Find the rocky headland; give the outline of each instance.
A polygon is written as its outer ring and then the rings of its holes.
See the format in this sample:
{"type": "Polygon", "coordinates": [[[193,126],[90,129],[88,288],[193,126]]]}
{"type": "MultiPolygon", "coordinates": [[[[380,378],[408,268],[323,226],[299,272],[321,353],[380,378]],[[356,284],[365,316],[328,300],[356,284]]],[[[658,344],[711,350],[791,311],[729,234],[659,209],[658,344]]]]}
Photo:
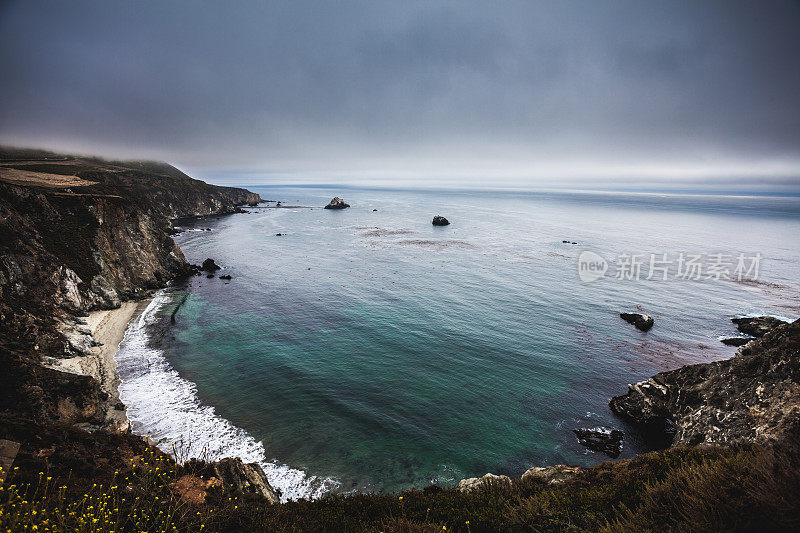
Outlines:
{"type": "Polygon", "coordinates": [[[630,385],[627,394],[615,397],[610,402],[611,410],[626,419],[646,429],[654,438],[663,440],[670,445],[694,445],[699,444],[728,445],[746,442],[760,442],[777,439],[784,434],[788,426],[800,421],[800,320],[788,323],[776,319],[758,321],[762,323],[769,322],[773,326],[759,339],[755,339],[739,349],[733,359],[686,366],[672,371],[660,373],[644,381],[630,385]]]}
{"type": "MultiPolygon", "coordinates": [[[[798,526],[796,511],[800,502],[796,494],[800,480],[800,320],[791,323],[772,317],[733,319],[742,332],[755,336],[730,359],[710,363],[690,365],[629,385],[629,393],[612,398],[609,405],[613,412],[640,428],[654,448],[662,449],[619,461],[605,461],[593,467],[561,465],[529,468],[519,479],[488,473],[482,477],[462,479],[454,489],[462,494],[522,494],[529,499],[523,506],[528,528],[552,530],[601,529],[610,531],[673,530],[733,530],[744,528],[754,520],[771,527],[798,526]],[[570,512],[578,508],[593,514],[599,499],[612,506],[626,500],[626,487],[636,487],[631,495],[635,508],[616,516],[615,523],[576,527],[575,517],[585,518],[584,512],[570,512]],[[553,510],[553,506],[566,510],[565,515],[553,510]],[[599,494],[611,494],[607,500],[599,494]]],[[[582,445],[617,458],[624,433],[611,427],[573,430],[582,445]]]]}
{"type": "MultiPolygon", "coordinates": [[[[261,202],[260,196],[244,189],[214,186],[192,178],[164,162],[113,161],[73,156],[62,156],[42,151],[1,148],[0,153],[0,389],[0,434],[9,432],[4,423],[10,420],[25,420],[42,428],[65,425],[95,431],[127,434],[130,428],[117,389],[119,381],[113,357],[129,320],[142,309],[139,302],[171,280],[195,272],[171,237],[174,218],[240,213],[239,205],[261,202]]],[[[238,469],[263,485],[267,479],[250,471],[258,466],[238,469]]]]}

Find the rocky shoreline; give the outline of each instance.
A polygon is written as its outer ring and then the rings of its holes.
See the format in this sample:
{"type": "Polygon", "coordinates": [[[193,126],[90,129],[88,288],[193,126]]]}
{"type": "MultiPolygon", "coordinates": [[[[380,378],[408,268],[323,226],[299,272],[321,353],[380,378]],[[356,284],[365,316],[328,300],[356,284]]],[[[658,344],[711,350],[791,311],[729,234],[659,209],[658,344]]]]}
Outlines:
{"type": "Polygon", "coordinates": [[[702,444],[729,445],[747,442],[751,443],[777,439],[786,432],[787,426],[800,420],[800,319],[790,324],[776,319],[760,321],[769,323],[771,329],[760,329],[761,338],[753,340],[740,348],[733,358],[717,362],[685,366],[676,370],[660,373],[644,381],[629,385],[629,393],[612,398],[609,405],[613,412],[645,429],[653,438],[673,446],[702,444]]]}
{"type": "MultiPolygon", "coordinates": [[[[684,366],[675,370],[660,373],[646,380],[630,385],[627,393],[610,399],[609,407],[613,413],[637,426],[654,449],[702,446],[765,445],[792,438],[800,429],[800,319],[790,323],[768,316],[731,319],[741,328],[756,335],[730,359],[684,366]]],[[[573,430],[583,445],[613,457],[618,457],[622,438],[622,431],[607,428],[573,430]]],[[[557,465],[530,468],[520,479],[536,479],[547,484],[558,484],[573,480],[593,469],[585,467],[557,465]]],[[[510,477],[488,473],[482,477],[461,480],[455,488],[463,493],[511,484],[510,477]]]]}
{"type": "MultiPolygon", "coordinates": [[[[119,381],[114,356],[128,323],[143,310],[148,294],[175,279],[195,272],[172,239],[173,219],[239,213],[241,205],[262,201],[260,196],[243,189],[213,186],[192,178],[164,163],[107,161],[70,156],[55,158],[44,151],[0,149],[0,164],[5,171],[0,177],[0,314],[0,385],[4,392],[0,400],[0,428],[10,435],[14,420],[25,419],[43,428],[64,425],[94,432],[127,435],[131,429],[118,390],[119,381]],[[4,179],[18,169],[30,177],[25,183],[4,179]],[[69,175],[68,187],[55,177],[69,175]]],[[[259,495],[273,501],[278,499],[259,466],[236,463],[226,469],[228,480],[235,485],[261,487],[259,495]]]]}
{"type": "Polygon", "coordinates": [[[99,346],[83,319],[93,311],[117,309],[132,305],[176,277],[190,275],[193,269],[169,235],[174,217],[235,213],[239,204],[260,200],[260,196],[241,189],[210,186],[162,163],[113,162],[64,156],[55,165],[51,154],[32,151],[11,150],[12,162],[7,162],[8,150],[0,150],[2,168],[19,168],[40,179],[26,185],[0,180],[0,231],[4,237],[0,245],[0,320],[4,334],[0,341],[4,353],[1,362],[7,370],[7,394],[0,411],[27,412],[32,418],[102,427],[107,418],[111,426],[124,426],[116,415],[118,400],[114,391],[94,378],[109,374],[109,364],[87,363],[74,357],[92,357],[99,346]],[[54,172],[70,173],[82,181],[80,186],[61,187],[47,181],[54,172]]]}
{"type": "Polygon", "coordinates": [[[115,356],[129,323],[134,320],[143,312],[150,300],[145,300],[124,302],[116,309],[90,312],[88,317],[71,322],[64,322],[60,329],[73,347],[80,352],[69,358],[59,358],[45,357],[43,363],[45,367],[64,372],[91,377],[99,383],[101,390],[108,396],[104,403],[105,419],[100,426],[86,425],[78,426],[88,430],[104,429],[108,431],[124,433],[130,431],[130,423],[126,415],[125,406],[120,400],[119,389],[120,379],[117,373],[115,356]]]}

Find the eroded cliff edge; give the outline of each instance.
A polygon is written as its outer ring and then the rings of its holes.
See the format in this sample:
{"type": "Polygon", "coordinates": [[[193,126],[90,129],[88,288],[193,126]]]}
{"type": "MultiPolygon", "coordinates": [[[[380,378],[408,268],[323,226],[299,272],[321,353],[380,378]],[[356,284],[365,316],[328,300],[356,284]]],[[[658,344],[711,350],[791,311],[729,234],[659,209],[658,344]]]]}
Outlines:
{"type": "Polygon", "coordinates": [[[237,212],[239,205],[262,200],[258,195],[244,189],[214,186],[192,178],[165,163],[112,161],[54,154],[40,151],[0,148],[0,389],[0,413],[25,416],[37,421],[102,426],[110,407],[108,396],[91,377],[57,371],[39,364],[46,358],[60,358],[78,355],[87,348],[64,333],[64,323],[81,329],[75,318],[93,310],[119,307],[121,302],[144,295],[150,289],[163,287],[169,280],[190,273],[191,268],[170,236],[173,218],[237,212]]]}
{"type": "Polygon", "coordinates": [[[630,385],[627,394],[615,397],[610,402],[611,411],[645,428],[653,437],[673,446],[702,444],[727,445],[746,443],[760,443],[777,440],[800,421],[800,319],[790,324],[782,324],[775,327],[759,339],[754,340],[739,349],[733,358],[716,362],[684,366],[676,370],[660,373],[644,381],[630,385]]]}

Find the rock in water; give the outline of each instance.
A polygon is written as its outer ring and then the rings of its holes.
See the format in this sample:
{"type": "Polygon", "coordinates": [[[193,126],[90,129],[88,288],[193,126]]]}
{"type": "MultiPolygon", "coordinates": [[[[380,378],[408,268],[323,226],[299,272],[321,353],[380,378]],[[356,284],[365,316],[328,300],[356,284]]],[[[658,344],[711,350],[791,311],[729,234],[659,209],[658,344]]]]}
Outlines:
{"type": "Polygon", "coordinates": [[[334,197],[329,203],[329,204],[325,206],[325,209],[345,209],[351,207],[344,200],[339,197],[334,197]]]}
{"type": "Polygon", "coordinates": [[[254,494],[262,497],[271,503],[276,504],[280,501],[277,493],[271,486],[261,467],[256,463],[245,464],[240,458],[227,458],[219,461],[213,465],[216,475],[222,482],[225,489],[240,494],[254,494]]]}
{"type": "Polygon", "coordinates": [[[649,315],[637,313],[620,313],[620,317],[628,323],[634,325],[638,329],[645,332],[652,328],[654,324],[654,319],[649,315]]]}
{"type": "Polygon", "coordinates": [[[773,329],[787,322],[772,316],[761,316],[757,317],[734,318],[730,320],[735,323],[740,332],[755,337],[760,338],[773,329]]]}
{"type": "Polygon", "coordinates": [[[213,259],[208,258],[201,264],[201,270],[208,272],[213,272],[222,268],[217,265],[213,259]]]}
{"type": "Polygon", "coordinates": [[[671,445],[692,445],[702,443],[730,445],[736,443],[769,441],[781,437],[800,416],[800,320],[777,327],[759,339],[755,339],[739,349],[733,359],[685,366],[676,370],[660,373],[644,381],[630,385],[627,394],[613,398],[609,405],[613,412],[648,429],[662,429],[672,426],[676,433],[666,439],[671,445]]]}
{"type": "Polygon", "coordinates": [[[573,431],[576,435],[580,444],[592,450],[602,452],[613,458],[617,458],[620,454],[624,435],[621,430],[603,427],[597,427],[593,428],[588,428],[574,429],[573,431]]]}
{"type": "Polygon", "coordinates": [[[724,338],[719,340],[724,344],[731,346],[738,346],[736,347],[742,346],[755,339],[752,337],[731,337],[729,338],[724,338]]]}
{"type": "Polygon", "coordinates": [[[444,217],[437,215],[433,218],[432,224],[436,226],[445,226],[450,224],[450,222],[444,217]]]}
{"type": "Polygon", "coordinates": [[[456,489],[461,492],[470,492],[481,489],[491,487],[492,485],[505,486],[511,486],[511,481],[509,477],[505,475],[497,475],[488,473],[480,478],[471,478],[463,479],[457,484],[456,489]]]}

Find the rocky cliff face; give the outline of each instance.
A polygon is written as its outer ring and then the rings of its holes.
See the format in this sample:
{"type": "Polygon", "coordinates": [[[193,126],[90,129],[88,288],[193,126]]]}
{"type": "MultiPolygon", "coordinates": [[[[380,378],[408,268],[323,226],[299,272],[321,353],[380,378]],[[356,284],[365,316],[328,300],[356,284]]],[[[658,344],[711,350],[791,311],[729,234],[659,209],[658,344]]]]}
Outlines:
{"type": "Polygon", "coordinates": [[[39,367],[42,358],[74,355],[73,344],[57,328],[67,315],[82,315],[91,310],[119,307],[121,301],[134,298],[148,290],[162,287],[170,279],[190,273],[190,266],[170,236],[172,228],[171,218],[235,212],[240,204],[261,200],[258,195],[242,189],[214,186],[193,179],[165,163],[115,162],[50,154],[35,151],[0,149],[0,375],[0,387],[5,391],[0,400],[0,412],[24,413],[44,421],[93,424],[104,419],[104,393],[88,378],[39,367]]]}
{"type": "Polygon", "coordinates": [[[0,183],[0,230],[3,236],[0,242],[0,299],[25,307],[27,303],[52,304],[65,310],[82,313],[92,309],[117,307],[122,299],[130,298],[143,289],[156,287],[188,269],[183,255],[169,236],[170,221],[152,210],[133,205],[122,198],[84,194],[72,196],[0,183]]]}
{"type": "MultiPolygon", "coordinates": [[[[139,296],[193,270],[171,237],[173,218],[237,212],[237,205],[262,201],[258,195],[242,189],[214,186],[192,179],[171,166],[159,163],[113,162],[28,151],[0,149],[0,391],[0,424],[7,431],[21,420],[35,428],[36,437],[25,436],[25,447],[47,435],[64,433],[64,426],[107,430],[88,448],[80,448],[65,459],[76,464],[102,462],[121,453],[141,455],[145,441],[127,434],[127,426],[118,399],[95,373],[60,371],[61,365],[78,359],[83,368],[96,344],[80,315],[92,310],[120,307],[121,302],[139,296]],[[98,450],[107,433],[119,433],[117,445],[98,450]]],[[[280,500],[259,466],[228,458],[211,466],[227,491],[237,495],[250,495],[274,504],[280,500]]],[[[184,481],[200,481],[206,489],[205,482],[184,475],[184,481]]]]}
{"type": "Polygon", "coordinates": [[[213,186],[191,178],[167,164],[139,162],[113,162],[65,156],[59,158],[39,152],[0,150],[0,300],[22,302],[52,302],[57,306],[75,312],[118,306],[120,301],[134,296],[143,289],[158,287],[188,269],[184,257],[169,236],[172,218],[236,212],[238,205],[260,200],[259,196],[243,189],[213,186]]]}
{"type": "Polygon", "coordinates": [[[627,394],[613,398],[610,403],[612,411],[631,421],[663,435],[666,428],[675,425],[665,438],[671,445],[716,444],[771,441],[782,435],[789,425],[800,419],[800,320],[790,324],[783,323],[740,349],[734,357],[724,361],[686,366],[676,370],[658,374],[644,381],[631,385],[627,394]]]}

